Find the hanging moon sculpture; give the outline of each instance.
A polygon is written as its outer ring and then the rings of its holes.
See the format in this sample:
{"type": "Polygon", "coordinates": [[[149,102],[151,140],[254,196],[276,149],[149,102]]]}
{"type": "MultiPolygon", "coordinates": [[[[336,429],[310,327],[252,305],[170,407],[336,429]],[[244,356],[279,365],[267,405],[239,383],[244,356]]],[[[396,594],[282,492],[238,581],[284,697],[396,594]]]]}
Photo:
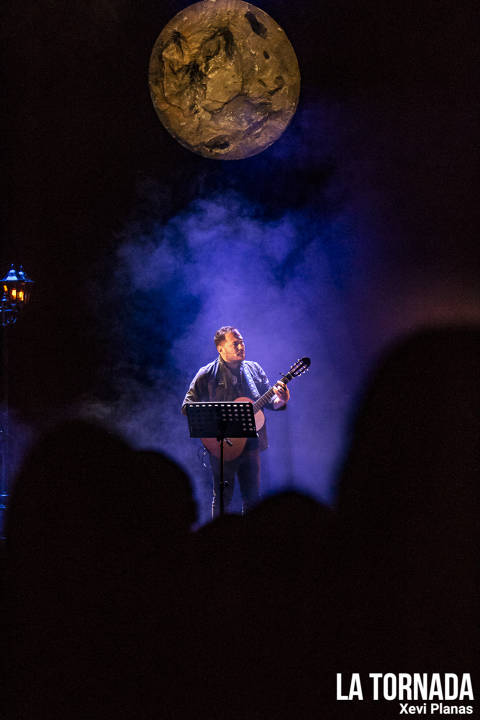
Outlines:
{"type": "Polygon", "coordinates": [[[294,114],[298,103],[300,87],[300,75],[296,55],[285,33],[271,17],[259,8],[241,0],[204,0],[187,7],[172,18],[159,35],[152,50],[149,68],[149,83],[152,100],[158,116],[169,133],[186,148],[205,157],[220,159],[241,159],[257,154],[271,145],[281,136],[294,114]]]}

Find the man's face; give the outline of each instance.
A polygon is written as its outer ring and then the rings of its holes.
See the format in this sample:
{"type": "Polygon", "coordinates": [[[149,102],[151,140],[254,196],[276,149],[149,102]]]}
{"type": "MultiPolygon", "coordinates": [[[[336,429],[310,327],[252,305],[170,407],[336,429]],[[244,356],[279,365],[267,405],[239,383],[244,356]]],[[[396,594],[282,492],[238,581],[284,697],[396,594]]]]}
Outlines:
{"type": "Polygon", "coordinates": [[[245,359],[245,346],[243,338],[238,331],[235,332],[230,332],[226,334],[224,342],[217,347],[220,355],[225,362],[234,364],[239,363],[245,359]]]}

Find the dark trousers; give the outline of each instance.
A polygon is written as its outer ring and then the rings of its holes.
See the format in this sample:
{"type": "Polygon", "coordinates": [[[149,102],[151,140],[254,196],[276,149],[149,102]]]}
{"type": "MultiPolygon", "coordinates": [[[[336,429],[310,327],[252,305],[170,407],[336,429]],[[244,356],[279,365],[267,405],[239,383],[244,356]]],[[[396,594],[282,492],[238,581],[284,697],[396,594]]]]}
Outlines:
{"type": "MultiPolygon", "coordinates": [[[[235,478],[238,477],[242,500],[242,513],[246,512],[259,499],[260,477],[260,453],[258,449],[245,449],[239,457],[232,461],[224,463],[224,507],[226,511],[231,503],[235,484],[235,478]]],[[[212,517],[218,516],[220,507],[219,489],[220,481],[220,461],[210,454],[210,461],[213,473],[213,486],[212,517]]]]}

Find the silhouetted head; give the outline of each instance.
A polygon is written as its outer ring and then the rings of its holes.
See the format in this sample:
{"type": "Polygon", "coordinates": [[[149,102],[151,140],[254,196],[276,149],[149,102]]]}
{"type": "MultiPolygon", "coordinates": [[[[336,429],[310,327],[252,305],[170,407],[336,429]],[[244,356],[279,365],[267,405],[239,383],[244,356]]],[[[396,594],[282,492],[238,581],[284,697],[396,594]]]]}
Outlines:
{"type": "Polygon", "coordinates": [[[118,436],[95,424],[79,420],[65,423],[47,434],[33,449],[25,461],[15,484],[8,513],[7,533],[10,554],[42,555],[54,558],[64,553],[83,553],[88,544],[100,554],[105,549],[113,549],[132,545],[138,539],[157,541],[170,532],[186,532],[197,517],[188,478],[178,465],[161,454],[153,452],[135,452],[118,436]]]}
{"type": "Polygon", "coordinates": [[[339,512],[349,525],[383,543],[390,541],[401,543],[409,538],[413,541],[434,537],[444,548],[455,538],[476,531],[479,506],[479,409],[480,329],[473,327],[440,327],[418,332],[395,346],[385,357],[369,382],[353,423],[351,442],[340,479],[338,502],[339,512]]]}
{"type": "Polygon", "coordinates": [[[138,521],[148,527],[156,528],[155,533],[164,535],[168,533],[188,533],[197,518],[197,508],[193,495],[192,486],[189,478],[179,465],[171,459],[160,453],[152,450],[146,450],[135,453],[135,473],[134,482],[136,499],[135,504],[138,516],[138,521]]]}
{"type": "Polygon", "coordinates": [[[313,498],[296,490],[286,490],[269,496],[251,510],[244,520],[247,551],[250,557],[250,562],[264,564],[267,573],[275,572],[281,575],[301,574],[300,567],[308,574],[307,564],[322,565],[328,561],[333,524],[332,511],[313,498]]]}
{"type": "Polygon", "coordinates": [[[132,452],[127,444],[118,436],[93,423],[76,420],[67,422],[47,433],[29,453],[16,480],[9,507],[7,522],[7,539],[10,553],[35,553],[59,555],[64,550],[94,537],[101,539],[123,532],[128,533],[130,521],[128,510],[128,495],[133,492],[130,481],[132,470],[132,452]]]}
{"type": "Polygon", "coordinates": [[[251,533],[255,527],[263,533],[277,539],[283,535],[289,535],[293,538],[307,535],[311,533],[317,535],[323,533],[329,525],[331,520],[331,510],[307,494],[294,489],[286,489],[282,491],[270,494],[247,515],[245,521],[251,533]]]}

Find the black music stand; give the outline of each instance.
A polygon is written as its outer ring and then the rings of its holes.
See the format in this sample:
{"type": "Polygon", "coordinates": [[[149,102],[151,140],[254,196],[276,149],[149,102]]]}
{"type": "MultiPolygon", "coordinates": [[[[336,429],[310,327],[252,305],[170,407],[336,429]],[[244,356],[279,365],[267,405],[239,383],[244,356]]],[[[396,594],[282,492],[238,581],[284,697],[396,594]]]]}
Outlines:
{"type": "Polygon", "coordinates": [[[253,409],[253,404],[249,402],[195,402],[186,404],[186,410],[191,438],[216,438],[220,445],[220,482],[219,486],[220,508],[220,515],[224,515],[224,442],[229,442],[228,438],[256,438],[257,434],[253,409]]]}

